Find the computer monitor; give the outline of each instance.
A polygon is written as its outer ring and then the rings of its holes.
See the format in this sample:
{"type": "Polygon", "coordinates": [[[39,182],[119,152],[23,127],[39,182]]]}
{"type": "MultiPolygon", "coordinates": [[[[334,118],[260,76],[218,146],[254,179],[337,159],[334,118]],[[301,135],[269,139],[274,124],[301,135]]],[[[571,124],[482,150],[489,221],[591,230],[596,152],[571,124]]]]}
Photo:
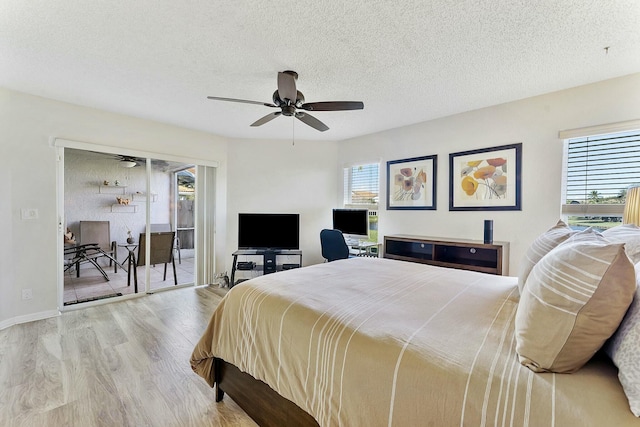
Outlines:
{"type": "Polygon", "coordinates": [[[369,217],[367,209],[333,209],[333,228],[341,231],[345,237],[346,240],[353,240],[368,239],[369,235],[369,217]]]}

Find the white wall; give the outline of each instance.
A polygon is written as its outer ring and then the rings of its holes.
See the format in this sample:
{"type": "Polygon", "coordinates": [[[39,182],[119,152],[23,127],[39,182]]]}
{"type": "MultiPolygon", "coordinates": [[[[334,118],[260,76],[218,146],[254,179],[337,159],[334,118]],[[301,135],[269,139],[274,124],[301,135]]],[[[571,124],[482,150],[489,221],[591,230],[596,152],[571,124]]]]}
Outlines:
{"type": "Polygon", "coordinates": [[[379,235],[403,233],[448,238],[465,238],[483,240],[483,219],[494,219],[494,240],[510,241],[510,275],[517,275],[519,263],[529,245],[538,234],[555,224],[560,216],[563,142],[558,139],[558,131],[563,130],[636,119],[640,119],[640,73],[594,84],[456,115],[341,142],[338,153],[342,162],[355,162],[370,159],[368,152],[382,156],[381,181],[381,198],[384,202],[379,210],[379,235]],[[522,211],[449,212],[449,153],[509,144],[523,143],[522,188],[522,211]],[[437,211],[386,211],[386,161],[433,154],[438,154],[437,195],[437,211]]]}
{"type": "Polygon", "coordinates": [[[303,253],[303,264],[307,265],[323,262],[320,249],[319,234],[321,229],[331,227],[331,208],[335,206],[335,190],[340,173],[336,165],[337,143],[325,141],[296,141],[295,145],[290,141],[267,141],[235,140],[229,143],[228,154],[228,206],[227,267],[231,268],[231,254],[237,247],[237,228],[238,212],[273,213],[300,213],[300,242],[303,253]]]}
{"type": "Polygon", "coordinates": [[[379,210],[379,235],[402,233],[446,237],[482,239],[483,219],[494,219],[494,238],[511,242],[510,274],[516,274],[519,261],[531,241],[541,232],[555,223],[560,213],[562,145],[557,136],[559,130],[630,120],[640,119],[640,73],[630,76],[453,116],[340,142],[278,141],[233,140],[153,122],[81,107],[0,89],[0,115],[3,197],[0,206],[0,224],[3,240],[0,251],[0,328],[14,321],[24,321],[48,315],[57,310],[56,285],[57,265],[55,255],[58,246],[56,196],[56,150],[50,146],[49,139],[55,137],[116,147],[199,158],[220,163],[216,177],[216,264],[230,270],[232,253],[237,247],[237,213],[242,212],[296,212],[301,214],[301,245],[304,265],[322,262],[318,231],[331,225],[331,209],[340,203],[342,164],[382,159],[382,204],[379,210]],[[448,153],[508,144],[523,142],[522,211],[480,212],[448,212],[448,153]],[[437,211],[386,211],[386,161],[431,154],[438,154],[437,211]],[[20,220],[20,208],[38,208],[39,220],[20,220]],[[21,290],[33,288],[33,300],[22,301],[21,290]]]}
{"type": "MultiPolygon", "coordinates": [[[[57,264],[55,255],[59,245],[57,229],[56,184],[56,149],[51,146],[50,139],[56,137],[114,147],[134,149],[155,153],[182,156],[218,162],[216,209],[221,218],[219,224],[224,223],[226,208],[226,139],[212,135],[168,125],[63,103],[0,88],[0,121],[3,168],[3,194],[0,211],[0,229],[3,241],[0,271],[0,327],[16,322],[47,316],[57,311],[57,264]],[[20,209],[25,208],[38,208],[39,218],[35,220],[21,220],[20,209]],[[33,300],[21,300],[22,289],[32,288],[33,300]]],[[[226,227],[219,225],[216,240],[217,263],[224,263],[226,227]]]]}

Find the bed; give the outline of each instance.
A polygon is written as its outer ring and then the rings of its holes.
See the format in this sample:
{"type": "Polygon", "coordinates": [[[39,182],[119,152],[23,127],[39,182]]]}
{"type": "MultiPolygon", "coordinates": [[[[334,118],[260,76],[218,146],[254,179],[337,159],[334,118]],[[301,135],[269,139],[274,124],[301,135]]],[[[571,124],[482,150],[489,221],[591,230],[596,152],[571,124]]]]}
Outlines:
{"type": "Polygon", "coordinates": [[[520,364],[515,350],[514,325],[519,296],[516,278],[459,270],[379,258],[353,258],[258,277],[232,288],[214,311],[209,326],[194,349],[191,360],[192,369],[216,389],[216,401],[227,393],[260,425],[381,426],[527,425],[536,426],[640,426],[640,418],[633,416],[611,360],[599,353],[575,374],[535,373],[520,364]]]}

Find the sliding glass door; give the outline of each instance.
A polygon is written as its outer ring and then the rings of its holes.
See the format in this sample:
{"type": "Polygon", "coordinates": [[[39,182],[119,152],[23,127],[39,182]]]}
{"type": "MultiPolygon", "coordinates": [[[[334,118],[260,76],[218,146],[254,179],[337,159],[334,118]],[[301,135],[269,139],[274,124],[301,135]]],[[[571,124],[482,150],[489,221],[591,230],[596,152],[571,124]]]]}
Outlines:
{"type": "Polygon", "coordinates": [[[151,198],[149,204],[149,244],[144,247],[149,246],[149,253],[141,254],[143,261],[149,260],[149,290],[151,291],[172,286],[190,284],[194,284],[195,255],[194,246],[195,202],[195,169],[193,165],[180,162],[150,159],[150,178],[151,198]]]}
{"type": "MultiPolygon", "coordinates": [[[[64,266],[62,276],[63,302],[64,306],[137,293],[150,292],[165,288],[195,283],[197,261],[199,255],[196,246],[198,197],[206,198],[206,193],[196,191],[197,171],[212,169],[183,162],[139,156],[130,156],[65,147],[63,157],[62,186],[64,207],[60,225],[65,235],[62,249],[64,266]]],[[[206,271],[200,270],[200,278],[206,280],[206,271]]],[[[209,195],[213,201],[213,186],[209,195]]]]}

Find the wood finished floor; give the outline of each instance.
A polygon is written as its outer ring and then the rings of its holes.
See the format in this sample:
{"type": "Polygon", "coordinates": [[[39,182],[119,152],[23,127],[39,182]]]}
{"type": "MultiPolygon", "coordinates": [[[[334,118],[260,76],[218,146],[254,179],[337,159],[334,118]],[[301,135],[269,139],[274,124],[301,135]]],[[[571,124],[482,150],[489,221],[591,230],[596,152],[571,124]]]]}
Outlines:
{"type": "Polygon", "coordinates": [[[167,291],[132,300],[112,303],[64,313],[58,317],[14,326],[0,331],[0,426],[257,426],[227,395],[222,403],[215,403],[213,390],[191,370],[189,363],[191,353],[207,324],[211,314],[226,290],[211,286],[167,291]]]}

